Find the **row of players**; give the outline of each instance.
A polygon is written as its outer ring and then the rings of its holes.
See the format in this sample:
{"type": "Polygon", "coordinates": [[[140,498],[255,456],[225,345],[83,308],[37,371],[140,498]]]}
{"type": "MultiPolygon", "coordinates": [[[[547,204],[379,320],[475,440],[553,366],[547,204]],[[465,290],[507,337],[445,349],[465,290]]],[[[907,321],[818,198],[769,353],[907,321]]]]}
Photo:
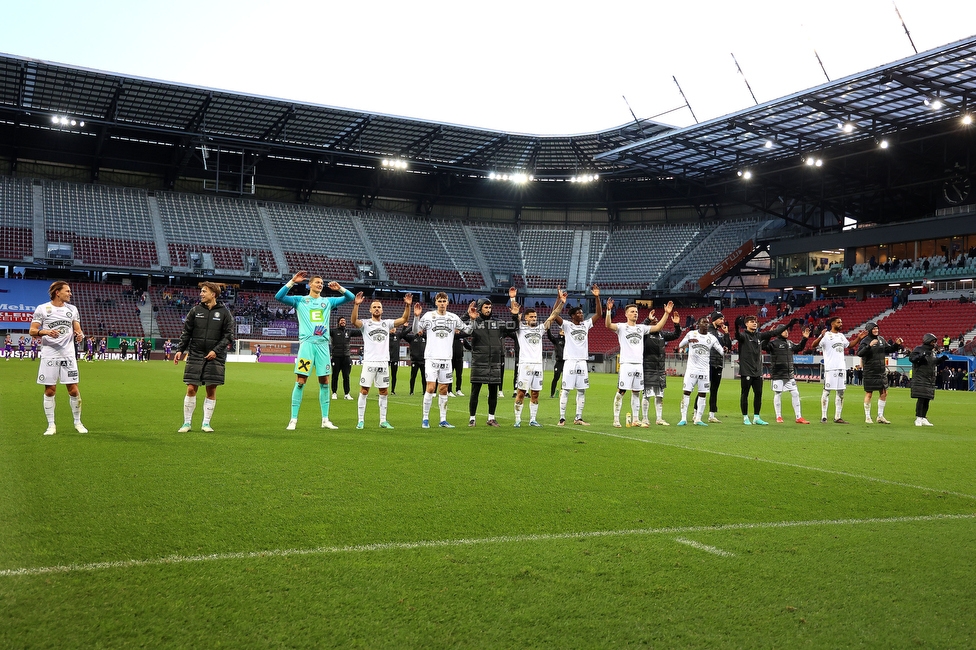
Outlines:
{"type": "MultiPolygon", "coordinates": [[[[426,335],[426,388],[423,401],[422,428],[428,428],[435,392],[437,396],[441,427],[454,428],[447,420],[448,392],[452,385],[454,335],[460,331],[472,336],[470,426],[474,426],[481,388],[488,386],[488,426],[499,426],[494,416],[504,360],[503,336],[516,336],[521,351],[515,405],[515,426],[521,426],[524,397],[530,396],[530,426],[538,426],[538,399],[543,383],[542,338],[554,322],[562,329],[565,342],[559,425],[564,426],[570,391],[576,390],[575,425],[589,426],[583,417],[588,379],[588,330],[605,317],[599,287],[592,286],[597,313],[585,320],[581,306],[570,307],[566,321],[560,315],[568,294],[560,289],[550,317],[541,324],[534,309],[521,310],[515,288],[509,289],[511,322],[492,319],[492,304],[487,298],[469,304],[467,321],[448,311],[448,296],[440,292],[435,297],[436,308],[424,314],[420,304],[413,305],[413,332],[426,335]]],[[[318,378],[323,428],[338,428],[329,420],[331,363],[328,326],[333,308],[353,301],[352,325],[363,332],[364,350],[357,428],[363,428],[369,388],[378,388],[380,427],[393,428],[386,418],[389,386],[389,334],[409,320],[413,296],[406,294],[403,316],[393,320],[382,319],[382,302],[371,301],[369,320],[359,320],[359,308],[364,299],[331,281],[327,286],[341,296],[323,298],[324,280],[301,270],[275,294],[278,301],[294,307],[299,324],[300,347],[296,361],[289,430],[295,430],[305,385],[313,370],[318,378]],[[293,287],[308,280],[308,295],[288,295],[293,287]]],[[[630,390],[632,413],[641,413],[640,426],[649,426],[649,401],[654,400],[657,425],[668,425],[662,416],[665,381],[664,344],[681,336],[680,318],[668,302],[663,319],[637,324],[638,306],[626,305],[626,323],[611,322],[613,298],[607,300],[605,326],[617,333],[621,348],[618,390],[614,402],[614,427],[619,427],[623,396],[630,390]],[[661,333],[669,319],[674,332],[661,333]]],[[[173,362],[186,358],[184,416],[180,432],[190,431],[199,386],[205,386],[203,431],[211,431],[217,386],[224,384],[226,350],[233,339],[233,316],[218,300],[220,286],[204,281],[200,291],[201,302],[189,311],[173,362]]],[[[45,386],[44,406],[49,425],[45,435],[55,434],[54,397],[58,381],[68,389],[76,431],[87,432],[80,419],[81,403],[73,342],[84,338],[77,309],[70,304],[70,286],[56,281],[50,287],[51,301],[36,308],[29,333],[41,341],[41,363],[37,382],[45,386]]],[[[805,329],[800,344],[788,342],[788,330],[794,322],[760,334],[755,316],[735,322],[740,358],[742,423],[766,425],[759,415],[762,396],[761,348],[765,347],[772,359],[771,375],[777,422],[782,422],[781,393],[790,391],[797,423],[804,424],[793,369],[793,355],[803,349],[811,333],[805,329]],[[754,393],[752,420],[747,416],[748,391],[754,393]]],[[[883,356],[901,347],[901,339],[890,342],[880,337],[873,322],[851,342],[843,335],[841,318],[833,317],[828,328],[810,344],[824,355],[824,389],[821,401],[822,421],[826,423],[830,392],[835,392],[835,422],[847,424],[842,417],[846,373],[845,350],[855,344],[865,368],[865,420],[869,423],[872,393],[879,392],[878,423],[888,424],[883,412],[888,388],[883,356]]],[[[684,427],[693,390],[698,391],[692,423],[704,427],[705,398],[713,378],[710,362],[731,350],[731,340],[721,312],[702,319],[678,344],[688,352],[679,425],[684,427]]],[[[912,395],[916,400],[916,426],[928,426],[927,411],[935,389],[935,336],[928,333],[910,357],[915,368],[912,395]]]]}

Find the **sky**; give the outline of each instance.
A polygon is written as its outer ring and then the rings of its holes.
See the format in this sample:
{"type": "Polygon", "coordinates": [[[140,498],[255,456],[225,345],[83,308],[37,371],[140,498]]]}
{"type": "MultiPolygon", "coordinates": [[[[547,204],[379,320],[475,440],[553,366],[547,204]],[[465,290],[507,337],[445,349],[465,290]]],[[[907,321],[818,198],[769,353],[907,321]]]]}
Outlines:
{"type": "MultiPolygon", "coordinates": [[[[673,79],[680,84],[697,119],[705,122],[755,105],[733,59],[734,55],[760,104],[827,82],[814,54],[816,50],[831,81],[914,55],[892,0],[764,0],[667,2],[610,0],[588,3],[493,0],[487,2],[427,1],[406,2],[265,0],[137,2],[87,2],[1,0],[0,52],[116,73],[303,102],[509,132],[545,135],[588,133],[620,126],[639,116],[679,127],[695,123],[673,79]]],[[[919,53],[976,34],[976,3],[972,0],[896,0],[919,53]]]]}

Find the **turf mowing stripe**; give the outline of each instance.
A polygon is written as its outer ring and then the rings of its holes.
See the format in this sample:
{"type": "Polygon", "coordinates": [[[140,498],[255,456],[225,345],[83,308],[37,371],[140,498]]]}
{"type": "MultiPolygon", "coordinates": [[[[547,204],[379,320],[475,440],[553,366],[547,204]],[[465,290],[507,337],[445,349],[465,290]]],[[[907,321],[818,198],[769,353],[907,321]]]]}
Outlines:
{"type": "Polygon", "coordinates": [[[719,549],[718,548],[683,538],[677,537],[675,541],[709,553],[724,557],[735,557],[735,554],[730,552],[719,549]]]}
{"type": "Polygon", "coordinates": [[[886,479],[850,473],[839,470],[835,470],[806,466],[787,462],[761,458],[756,456],[749,456],[659,441],[594,430],[590,430],[589,433],[640,442],[729,457],[824,473],[832,474],[856,479],[876,482],[890,485],[955,496],[968,499],[976,500],[976,496],[948,490],[899,482],[886,479]]]}
{"type": "Polygon", "coordinates": [[[746,523],[708,526],[697,526],[562,533],[529,535],[499,536],[482,538],[443,540],[428,540],[413,542],[393,542],[305,549],[276,549],[261,551],[226,553],[192,556],[177,555],[145,560],[124,560],[109,562],[0,570],[0,577],[28,576],[150,566],[174,565],[213,561],[286,557],[297,556],[453,547],[495,544],[632,536],[675,535],[729,531],[774,529],[804,527],[924,522],[931,521],[976,519],[976,514],[937,514],[929,515],[877,518],[746,523]]]}

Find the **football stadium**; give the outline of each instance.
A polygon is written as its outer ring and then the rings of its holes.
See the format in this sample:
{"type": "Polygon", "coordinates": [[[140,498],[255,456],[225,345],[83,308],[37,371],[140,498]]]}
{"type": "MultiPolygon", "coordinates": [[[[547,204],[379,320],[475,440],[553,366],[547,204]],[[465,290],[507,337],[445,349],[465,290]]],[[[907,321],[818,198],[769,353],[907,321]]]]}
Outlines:
{"type": "Polygon", "coordinates": [[[0,54],[0,465],[0,647],[671,648],[976,647],[976,428],[972,423],[976,334],[976,37],[968,37],[715,118],[678,127],[650,117],[579,135],[528,135],[144,78],[15,55],[0,54]]]}

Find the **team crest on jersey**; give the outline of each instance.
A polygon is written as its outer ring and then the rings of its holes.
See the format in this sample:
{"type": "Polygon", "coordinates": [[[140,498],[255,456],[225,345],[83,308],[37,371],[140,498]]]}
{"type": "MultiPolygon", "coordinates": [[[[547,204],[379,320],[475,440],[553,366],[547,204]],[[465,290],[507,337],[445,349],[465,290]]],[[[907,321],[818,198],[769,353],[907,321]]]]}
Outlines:
{"type": "Polygon", "coordinates": [[[579,329],[581,330],[574,330],[571,334],[572,338],[578,343],[583,343],[586,339],[587,334],[585,330],[579,329]]]}
{"type": "Polygon", "coordinates": [[[631,345],[636,347],[640,345],[643,339],[643,335],[639,332],[634,332],[626,334],[626,339],[631,345]]]}

